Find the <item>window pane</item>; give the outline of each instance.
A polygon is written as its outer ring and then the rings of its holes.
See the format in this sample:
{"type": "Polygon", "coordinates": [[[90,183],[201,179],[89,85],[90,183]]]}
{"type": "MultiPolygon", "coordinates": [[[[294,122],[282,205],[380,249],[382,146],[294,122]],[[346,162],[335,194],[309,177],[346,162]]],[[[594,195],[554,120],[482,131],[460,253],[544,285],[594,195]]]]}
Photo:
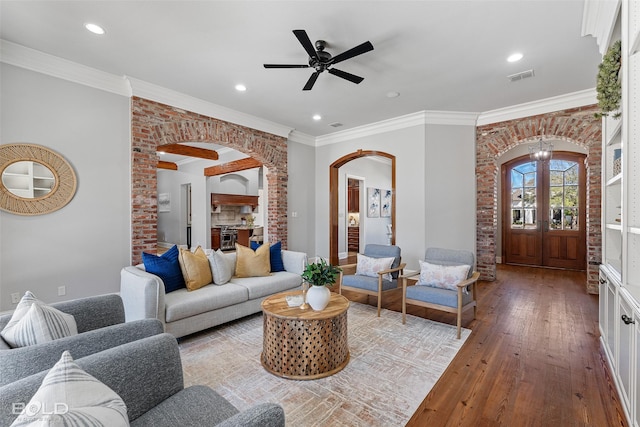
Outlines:
{"type": "Polygon", "coordinates": [[[578,229],[578,225],[577,208],[565,208],[564,211],[564,222],[563,220],[564,229],[569,229],[576,230],[578,229]]]}
{"type": "Polygon", "coordinates": [[[530,187],[535,187],[536,185],[536,172],[532,172],[530,173],[526,173],[524,177],[524,185],[530,187]]]}
{"type": "Polygon", "coordinates": [[[579,184],[578,173],[578,167],[577,163],[573,163],[575,164],[565,172],[564,180],[564,184],[567,185],[577,185],[579,184]]]}
{"type": "Polygon", "coordinates": [[[551,208],[550,211],[549,227],[552,229],[562,229],[562,209],[560,208],[551,208]]]}
{"type": "Polygon", "coordinates": [[[536,227],[536,209],[525,209],[524,212],[524,218],[525,228],[528,229],[535,229],[536,227]]]}
{"type": "Polygon", "coordinates": [[[563,187],[561,186],[552,186],[549,190],[549,201],[550,207],[554,208],[557,207],[562,207],[563,203],[563,187]]]}
{"type": "Polygon", "coordinates": [[[553,186],[559,186],[563,185],[564,175],[561,171],[550,171],[550,184],[553,186]]]}
{"type": "Polygon", "coordinates": [[[523,199],[525,208],[526,207],[535,207],[536,205],[536,188],[535,187],[531,188],[525,188],[524,191],[524,199],[523,199]]]}
{"type": "Polygon", "coordinates": [[[522,207],[523,198],[522,193],[522,188],[515,188],[513,189],[512,190],[512,207],[522,207]]]}
{"type": "Polygon", "coordinates": [[[579,205],[578,196],[578,187],[576,186],[569,186],[565,188],[564,205],[568,207],[576,207],[579,205]]]}
{"type": "Polygon", "coordinates": [[[522,214],[522,210],[518,209],[512,209],[512,216],[511,227],[514,228],[523,228],[523,223],[522,219],[523,215],[522,214]]]}
{"type": "Polygon", "coordinates": [[[521,187],[523,186],[523,174],[513,169],[511,172],[511,184],[512,188],[521,187]]]}

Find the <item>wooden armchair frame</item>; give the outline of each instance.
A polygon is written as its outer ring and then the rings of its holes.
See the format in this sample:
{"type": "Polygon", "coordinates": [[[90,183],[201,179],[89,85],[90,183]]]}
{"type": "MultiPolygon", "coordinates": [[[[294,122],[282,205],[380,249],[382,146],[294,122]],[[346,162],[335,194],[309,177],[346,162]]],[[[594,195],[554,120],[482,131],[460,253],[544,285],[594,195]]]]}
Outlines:
{"type": "Polygon", "coordinates": [[[452,307],[431,302],[412,299],[408,299],[406,295],[407,286],[413,286],[418,282],[419,271],[405,276],[399,277],[399,281],[402,280],[402,323],[406,324],[406,306],[407,302],[414,305],[446,312],[457,314],[457,338],[460,339],[461,335],[462,314],[473,307],[473,317],[475,320],[477,313],[477,294],[476,285],[480,275],[478,272],[474,272],[471,277],[457,284],[457,291],[449,291],[452,292],[457,292],[457,307],[452,307]],[[467,288],[472,296],[471,301],[463,305],[463,289],[467,288]],[[408,283],[410,281],[413,283],[408,283]]]}
{"type": "Polygon", "coordinates": [[[373,291],[357,287],[347,286],[349,285],[343,285],[343,276],[348,275],[355,275],[357,264],[350,264],[341,266],[342,271],[340,272],[339,279],[340,286],[339,291],[341,295],[343,289],[373,296],[377,296],[377,316],[380,317],[382,297],[383,293],[400,289],[399,285],[406,263],[400,262],[398,267],[377,272],[378,276],[378,291],[373,291]],[[395,288],[384,290],[382,288],[383,275],[393,273],[398,271],[399,275],[397,281],[397,287],[395,288]]]}

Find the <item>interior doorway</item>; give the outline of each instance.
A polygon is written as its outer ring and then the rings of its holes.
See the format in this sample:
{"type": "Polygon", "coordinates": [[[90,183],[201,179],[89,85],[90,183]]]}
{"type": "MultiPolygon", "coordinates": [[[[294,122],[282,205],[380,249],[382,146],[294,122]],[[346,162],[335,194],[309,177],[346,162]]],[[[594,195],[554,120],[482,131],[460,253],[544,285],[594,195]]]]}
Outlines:
{"type": "Polygon", "coordinates": [[[582,270],[586,270],[586,193],[585,154],[562,152],[554,152],[553,159],[543,162],[532,161],[528,156],[521,156],[502,165],[502,193],[503,258],[505,263],[582,270]]]}
{"type": "MultiPolygon", "coordinates": [[[[391,229],[389,232],[389,241],[391,245],[395,244],[396,226],[396,214],[395,210],[396,202],[396,165],[395,156],[384,152],[362,149],[346,155],[340,158],[331,164],[329,168],[330,187],[330,199],[329,203],[330,209],[330,227],[329,240],[330,262],[335,265],[339,265],[339,230],[340,222],[345,220],[339,216],[339,171],[340,167],[352,161],[363,157],[376,156],[382,157],[389,161],[391,166],[391,189],[389,189],[390,195],[390,215],[391,229]]],[[[362,208],[363,211],[367,208],[362,208]]]]}

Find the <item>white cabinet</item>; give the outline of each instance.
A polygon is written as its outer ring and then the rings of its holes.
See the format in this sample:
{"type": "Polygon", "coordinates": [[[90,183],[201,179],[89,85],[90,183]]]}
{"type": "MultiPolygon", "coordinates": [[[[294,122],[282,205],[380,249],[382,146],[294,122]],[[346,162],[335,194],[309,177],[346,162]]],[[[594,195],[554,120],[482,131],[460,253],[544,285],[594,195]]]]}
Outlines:
{"type": "MultiPolygon", "coordinates": [[[[640,427],[640,172],[640,0],[620,0],[618,14],[606,14],[610,29],[602,34],[614,34],[611,38],[604,38],[609,46],[618,39],[622,41],[620,78],[622,88],[621,119],[607,118],[603,119],[602,164],[602,265],[600,269],[600,304],[599,308],[601,340],[621,399],[622,405],[630,425],[640,427]]],[[[617,8],[618,3],[610,2],[605,5],[617,8]]]]}

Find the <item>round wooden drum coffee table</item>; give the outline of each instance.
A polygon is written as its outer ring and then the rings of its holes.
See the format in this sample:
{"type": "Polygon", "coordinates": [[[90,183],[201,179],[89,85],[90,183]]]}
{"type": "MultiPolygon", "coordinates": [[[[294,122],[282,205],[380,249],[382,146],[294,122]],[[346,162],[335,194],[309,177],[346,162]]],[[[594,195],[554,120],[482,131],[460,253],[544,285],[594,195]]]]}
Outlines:
{"type": "Polygon", "coordinates": [[[271,295],[262,302],[263,316],[263,351],[261,355],[261,363],[266,370],[275,375],[291,379],[305,380],[321,378],[337,373],[347,365],[349,360],[349,352],[347,340],[347,310],[350,303],[344,296],[332,293],[328,306],[322,311],[287,306],[286,296],[302,294],[299,290],[271,295]]]}

